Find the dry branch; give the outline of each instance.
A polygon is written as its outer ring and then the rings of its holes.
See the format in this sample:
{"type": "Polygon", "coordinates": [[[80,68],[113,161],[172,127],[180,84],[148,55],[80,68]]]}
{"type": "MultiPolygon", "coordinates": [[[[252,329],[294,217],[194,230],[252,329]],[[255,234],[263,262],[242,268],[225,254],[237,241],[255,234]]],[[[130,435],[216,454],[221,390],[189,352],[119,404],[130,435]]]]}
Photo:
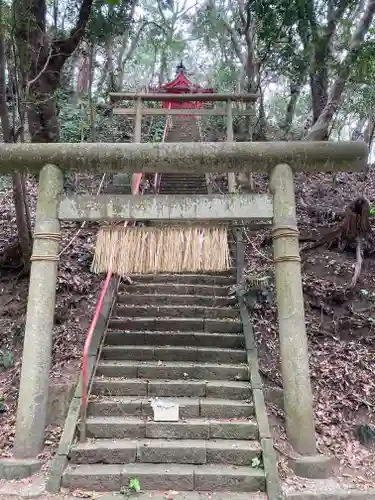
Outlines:
{"type": "Polygon", "coordinates": [[[354,288],[360,275],[361,270],[362,266],[363,257],[362,246],[361,238],[359,237],[357,238],[356,255],[356,262],[354,274],[350,285],[350,288],[354,288]]]}

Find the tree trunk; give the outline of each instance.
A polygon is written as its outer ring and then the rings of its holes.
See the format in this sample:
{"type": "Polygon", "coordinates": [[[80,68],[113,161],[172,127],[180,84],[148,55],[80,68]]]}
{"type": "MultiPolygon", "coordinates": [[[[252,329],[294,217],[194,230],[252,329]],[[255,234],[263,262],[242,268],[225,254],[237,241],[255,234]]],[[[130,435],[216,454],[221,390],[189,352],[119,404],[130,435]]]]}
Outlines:
{"type": "Polygon", "coordinates": [[[315,43],[314,50],[314,58],[310,74],[310,82],[313,116],[313,124],[317,121],[328,100],[328,60],[330,51],[328,42],[323,38],[319,38],[315,43]]]}
{"type": "Polygon", "coordinates": [[[320,141],[327,137],[329,126],[334,115],[337,111],[341,102],[342,95],[347,80],[350,75],[351,69],[358,57],[360,48],[369,29],[375,13],[375,0],[368,0],[367,6],[363,15],[359,22],[358,26],[353,35],[350,44],[347,54],[344,59],[339,70],[338,75],[331,89],[328,101],[321,113],[318,119],[304,139],[320,141]]]}
{"type": "Polygon", "coordinates": [[[54,94],[59,87],[61,72],[65,62],[75,50],[83,35],[90,15],[93,0],[82,0],[80,10],[76,24],[71,31],[68,39],[50,41],[46,28],[46,0],[14,0],[15,24],[14,29],[17,41],[25,96],[28,103],[27,114],[31,141],[43,143],[52,142],[58,142],[60,137],[59,132],[54,94]]]}
{"type": "Polygon", "coordinates": [[[313,119],[313,124],[317,121],[322,111],[327,104],[328,96],[328,71],[326,67],[324,67],[310,75],[310,82],[312,103],[313,119]]]}
{"type": "MultiPolygon", "coordinates": [[[[332,2],[328,2],[327,9],[327,22],[325,28],[319,28],[315,16],[310,17],[310,22],[312,30],[313,48],[313,56],[310,67],[310,83],[313,113],[313,124],[317,121],[327,104],[328,100],[328,87],[329,83],[328,76],[328,69],[330,61],[332,39],[336,32],[337,26],[349,4],[349,0],[339,0],[334,8],[332,2]]],[[[327,139],[328,135],[324,137],[327,139]]]]}
{"type": "Polygon", "coordinates": [[[13,199],[15,207],[17,229],[23,262],[25,272],[29,270],[32,247],[32,237],[30,229],[31,223],[27,218],[25,194],[26,190],[24,176],[17,172],[12,174],[13,190],[13,199]]]}
{"type": "Polygon", "coordinates": [[[283,133],[283,139],[286,140],[289,134],[292,125],[296,110],[297,103],[300,96],[301,90],[305,80],[305,74],[302,80],[296,83],[290,83],[290,96],[286,111],[284,123],[282,127],[283,133]]]}
{"type": "Polygon", "coordinates": [[[95,50],[94,43],[90,43],[89,58],[89,70],[88,93],[88,103],[90,118],[90,142],[96,142],[95,125],[95,113],[92,96],[92,88],[94,77],[94,63],[96,55],[95,50]]]}
{"type": "Polygon", "coordinates": [[[167,60],[165,49],[163,49],[161,53],[160,69],[159,76],[159,86],[163,85],[166,79],[168,69],[168,65],[167,60]]]}
{"type": "MultiPolygon", "coordinates": [[[[18,237],[24,266],[24,268],[27,272],[29,266],[31,253],[32,242],[30,214],[28,207],[27,196],[24,176],[17,172],[12,173],[13,191],[13,197],[15,208],[18,237]]],[[[6,101],[6,82],[5,78],[6,70],[6,61],[4,37],[4,32],[5,28],[0,24],[0,118],[3,132],[3,142],[10,143],[17,139],[11,131],[9,116],[6,101]]],[[[0,0],[0,23],[2,18],[2,4],[0,0]]]]}

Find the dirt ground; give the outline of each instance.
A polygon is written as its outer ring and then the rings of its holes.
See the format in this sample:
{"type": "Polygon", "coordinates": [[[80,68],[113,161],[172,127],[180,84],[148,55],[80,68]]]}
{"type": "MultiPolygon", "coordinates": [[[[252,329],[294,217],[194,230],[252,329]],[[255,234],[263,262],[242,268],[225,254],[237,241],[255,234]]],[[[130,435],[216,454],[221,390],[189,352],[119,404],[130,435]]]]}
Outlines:
{"type": "MultiPolygon", "coordinates": [[[[317,438],[319,451],[335,456],[338,464],[335,481],[348,487],[368,488],[375,486],[375,459],[373,445],[363,446],[356,436],[356,426],[360,424],[374,425],[375,385],[375,258],[371,255],[365,257],[360,277],[354,290],[348,287],[354,271],[355,251],[340,252],[335,248],[328,250],[325,246],[306,253],[303,259],[303,279],[312,382],[314,393],[317,438]]],[[[85,335],[96,302],[101,280],[89,272],[96,228],[85,228],[62,255],[59,271],[51,378],[57,382],[75,375],[80,361],[85,335]]],[[[22,340],[26,309],[28,279],[20,276],[19,270],[12,268],[11,263],[5,263],[0,270],[0,409],[0,454],[10,455],[14,434],[15,412],[21,360],[22,340]]],[[[371,171],[367,179],[361,174],[338,174],[334,180],[331,174],[297,174],[296,180],[299,226],[302,237],[317,237],[337,223],[336,214],[343,211],[347,203],[359,194],[364,195],[371,201],[375,201],[375,172],[371,171]],[[323,209],[324,215],[312,213],[311,207],[323,209]]],[[[252,313],[257,340],[262,374],[273,385],[281,387],[281,382],[272,261],[272,247],[264,243],[267,239],[266,231],[248,235],[247,256],[249,272],[257,276],[271,275],[270,284],[264,297],[255,304],[252,313]]],[[[287,466],[287,456],[290,452],[285,437],[283,413],[272,405],[268,407],[272,420],[276,447],[281,454],[280,471],[287,487],[307,489],[307,482],[296,479],[287,466]]],[[[0,183],[0,252],[15,239],[16,231],[9,179],[0,183]]],[[[48,429],[44,457],[49,458],[56,448],[61,428],[48,429]]],[[[101,179],[76,178],[78,192],[95,192],[101,179]]],[[[64,224],[62,248],[67,245],[76,234],[79,226],[64,224]]],[[[30,178],[28,186],[33,214],[35,210],[36,183],[30,178]]],[[[255,178],[258,193],[266,190],[266,180],[261,174],[255,178]]]]}

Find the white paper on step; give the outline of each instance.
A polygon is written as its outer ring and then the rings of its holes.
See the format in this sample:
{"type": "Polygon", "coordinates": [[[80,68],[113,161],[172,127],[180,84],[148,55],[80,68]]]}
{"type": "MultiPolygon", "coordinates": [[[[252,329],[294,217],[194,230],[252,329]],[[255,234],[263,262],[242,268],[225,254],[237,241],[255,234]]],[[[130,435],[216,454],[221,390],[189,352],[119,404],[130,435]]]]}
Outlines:
{"type": "Polygon", "coordinates": [[[151,400],[151,406],[153,410],[154,414],[154,421],[165,421],[174,422],[179,421],[179,405],[173,402],[159,399],[151,400]]]}

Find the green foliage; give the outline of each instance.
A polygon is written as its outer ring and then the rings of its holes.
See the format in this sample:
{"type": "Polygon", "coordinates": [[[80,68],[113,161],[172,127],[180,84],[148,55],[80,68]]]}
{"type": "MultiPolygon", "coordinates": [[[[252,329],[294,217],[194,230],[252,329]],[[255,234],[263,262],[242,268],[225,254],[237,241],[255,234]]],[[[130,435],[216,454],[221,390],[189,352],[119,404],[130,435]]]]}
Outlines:
{"type": "Polygon", "coordinates": [[[93,5],[90,18],[89,26],[89,38],[97,43],[102,43],[110,37],[122,36],[132,22],[130,15],[131,0],[96,0],[93,5]]]}
{"type": "MultiPolygon", "coordinates": [[[[78,101],[72,102],[69,94],[59,90],[55,95],[59,110],[58,119],[59,119],[61,140],[63,142],[75,143],[83,141],[91,141],[93,131],[95,141],[100,142],[131,142],[133,131],[133,122],[131,118],[128,120],[118,119],[114,117],[107,106],[95,99],[93,103],[93,112],[91,115],[89,102],[86,96],[81,97],[78,101]],[[93,114],[95,123],[91,123],[91,116],[93,114]]],[[[151,116],[143,119],[142,136],[142,140],[148,142],[160,142],[163,136],[165,121],[165,117],[161,116],[151,116]]],[[[154,106],[150,103],[150,107],[154,106]]]]}
{"type": "Polygon", "coordinates": [[[129,489],[136,492],[137,493],[139,493],[141,489],[139,479],[137,478],[131,478],[129,484],[129,489]]]}
{"type": "MultiPolygon", "coordinates": [[[[182,59],[189,70],[195,70],[191,80],[214,88],[218,91],[234,92],[247,88],[246,71],[247,42],[245,34],[246,26],[244,19],[243,2],[224,0],[213,1],[213,7],[207,7],[207,1],[190,8],[181,0],[139,0],[135,11],[131,10],[132,0],[95,0],[90,18],[88,36],[96,50],[96,63],[93,91],[93,124],[88,99],[84,96],[78,101],[70,95],[57,95],[61,128],[61,140],[72,142],[89,140],[106,141],[131,141],[132,120],[113,118],[107,107],[99,102],[99,93],[105,98],[112,80],[102,75],[102,67],[108,51],[112,57],[113,81],[117,81],[119,63],[118,54],[122,44],[126,56],[135,39],[135,49],[125,61],[122,90],[134,91],[149,84],[158,84],[161,72],[165,80],[173,77],[176,64],[182,59]],[[98,78],[102,81],[96,91],[98,78]]],[[[314,48],[323,50],[328,6],[327,0],[256,0],[249,3],[254,57],[260,68],[259,76],[264,96],[264,107],[267,124],[267,135],[271,138],[280,138],[290,97],[290,85],[294,83],[300,92],[290,132],[291,137],[299,135],[311,110],[309,82],[309,70],[314,48]]],[[[364,117],[375,104],[375,47],[373,26],[351,67],[351,75],[345,90],[343,102],[333,124],[332,137],[336,137],[345,123],[364,117]]],[[[331,41],[331,51],[328,61],[328,76],[331,82],[339,69],[353,33],[359,22],[359,15],[352,15],[358,3],[354,0],[347,0],[347,8],[337,25],[337,30],[331,41]]],[[[154,142],[161,141],[165,120],[162,116],[144,120],[144,138],[154,142]]],[[[205,132],[215,131],[215,135],[225,135],[226,123],[222,116],[202,119],[205,132]]],[[[243,117],[234,117],[234,130],[244,135],[249,125],[243,117]]],[[[67,6],[68,25],[77,15],[76,4],[67,6]]],[[[64,36],[64,30],[59,25],[54,33],[64,36]]],[[[333,8],[337,7],[338,0],[331,2],[333,8]]]]}

